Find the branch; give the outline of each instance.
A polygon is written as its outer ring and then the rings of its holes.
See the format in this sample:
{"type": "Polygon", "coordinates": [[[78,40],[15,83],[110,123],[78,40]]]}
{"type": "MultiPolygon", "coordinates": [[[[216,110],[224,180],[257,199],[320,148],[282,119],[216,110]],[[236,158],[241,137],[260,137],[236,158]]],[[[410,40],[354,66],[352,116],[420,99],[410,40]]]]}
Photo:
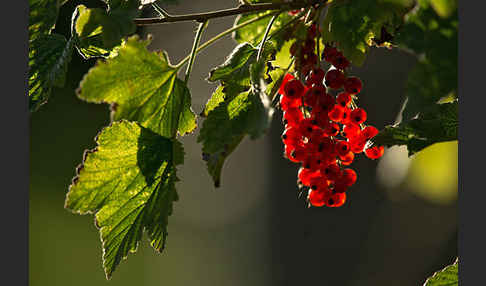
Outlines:
{"type": "Polygon", "coordinates": [[[218,18],[236,15],[253,12],[275,10],[285,11],[298,9],[308,7],[319,3],[324,4],[328,1],[310,0],[306,0],[302,1],[285,3],[271,3],[249,4],[242,4],[235,8],[197,14],[177,15],[171,15],[167,14],[164,18],[157,17],[153,18],[138,18],[134,19],[135,25],[141,26],[174,22],[191,21],[204,22],[213,18],[218,18]]]}
{"type": "Polygon", "coordinates": [[[196,56],[196,52],[198,45],[199,45],[203,30],[204,30],[206,26],[207,28],[208,22],[207,20],[201,23],[200,23],[197,31],[190,56],[190,57],[185,76],[185,83],[187,86],[188,81],[192,68],[193,63],[196,56]]]}

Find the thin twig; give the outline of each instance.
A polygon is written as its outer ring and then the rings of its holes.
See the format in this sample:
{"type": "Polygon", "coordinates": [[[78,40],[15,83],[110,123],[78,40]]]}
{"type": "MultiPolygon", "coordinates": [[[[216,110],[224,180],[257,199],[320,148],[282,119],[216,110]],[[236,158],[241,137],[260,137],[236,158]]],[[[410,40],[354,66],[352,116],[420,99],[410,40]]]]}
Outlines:
{"type": "Polygon", "coordinates": [[[202,22],[214,18],[218,18],[242,14],[261,11],[277,10],[286,11],[308,7],[319,3],[319,0],[306,0],[308,1],[303,1],[284,3],[269,3],[247,4],[242,4],[235,8],[203,13],[180,15],[171,15],[167,13],[164,18],[157,17],[153,18],[138,18],[134,19],[135,24],[139,26],[158,24],[173,22],[192,21],[202,22]]]}
{"type": "MultiPolygon", "coordinates": [[[[276,13],[270,13],[265,15],[259,16],[237,25],[227,30],[220,33],[201,45],[197,48],[196,53],[198,53],[218,40],[227,35],[243,27],[258,21],[265,18],[269,17],[275,14],[276,13]]],[[[187,56],[178,63],[178,64],[174,67],[179,68],[187,62],[190,58],[190,56],[187,56]]]]}
{"type": "Polygon", "coordinates": [[[258,62],[261,57],[262,52],[264,48],[265,42],[266,41],[272,26],[276,19],[279,15],[281,13],[276,13],[271,19],[269,23],[266,28],[264,35],[260,43],[259,48],[257,55],[256,61],[258,62]]]}
{"type": "Polygon", "coordinates": [[[185,79],[185,83],[187,84],[192,68],[197,52],[196,53],[197,49],[198,45],[199,45],[203,30],[207,27],[208,21],[208,20],[205,21],[199,24],[198,30],[197,30],[193,45],[190,56],[189,63],[186,70],[185,79]]]}
{"type": "Polygon", "coordinates": [[[165,18],[170,17],[169,13],[164,9],[161,7],[156,3],[153,3],[151,4],[154,9],[157,12],[161,15],[161,18],[165,18]]]}

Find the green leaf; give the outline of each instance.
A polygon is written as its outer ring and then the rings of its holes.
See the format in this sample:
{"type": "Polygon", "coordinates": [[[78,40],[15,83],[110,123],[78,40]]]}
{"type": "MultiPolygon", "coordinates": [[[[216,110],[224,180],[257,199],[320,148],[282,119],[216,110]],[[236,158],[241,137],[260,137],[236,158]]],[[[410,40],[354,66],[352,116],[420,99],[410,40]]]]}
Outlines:
{"type": "Polygon", "coordinates": [[[446,18],[453,14],[454,12],[457,8],[457,0],[430,0],[431,5],[434,9],[441,17],[446,18]]]}
{"type": "Polygon", "coordinates": [[[221,173],[225,159],[231,154],[247,134],[252,139],[258,138],[269,126],[274,110],[271,104],[269,92],[271,92],[275,83],[268,88],[266,80],[271,82],[281,80],[278,76],[283,78],[283,73],[269,70],[267,64],[273,58],[276,52],[273,43],[267,42],[264,47],[260,61],[256,62],[258,49],[248,43],[238,45],[223,64],[215,68],[210,72],[209,81],[220,81],[221,85],[217,88],[207,103],[201,115],[207,118],[204,122],[197,142],[203,142],[203,158],[207,163],[208,170],[213,179],[215,187],[220,187],[221,173]],[[271,76],[275,77],[274,81],[271,76]]]}
{"type": "Polygon", "coordinates": [[[390,147],[394,145],[406,145],[410,156],[426,147],[439,142],[458,140],[457,132],[458,126],[458,102],[456,101],[451,103],[437,104],[420,114],[418,118],[403,122],[395,126],[388,126],[372,139],[376,144],[390,147]]]}
{"type": "Polygon", "coordinates": [[[226,82],[233,82],[242,86],[248,86],[250,83],[250,78],[249,65],[256,60],[258,49],[252,45],[248,43],[244,43],[237,46],[231,53],[223,64],[211,70],[208,79],[209,81],[214,82],[220,80],[226,82]]]}
{"type": "Polygon", "coordinates": [[[402,48],[412,51],[419,56],[419,62],[413,71],[409,75],[406,94],[408,99],[407,104],[403,112],[403,116],[405,120],[411,119],[423,110],[435,104],[440,99],[452,93],[456,95],[457,85],[458,49],[457,45],[458,41],[457,30],[458,21],[456,10],[451,16],[446,19],[438,15],[426,1],[420,1],[421,5],[412,12],[407,15],[405,24],[395,38],[396,43],[402,48]]]}
{"type": "MultiPolygon", "coordinates": [[[[267,26],[272,18],[269,16],[246,26],[241,28],[234,32],[233,37],[238,43],[249,43],[255,46],[259,44],[262,39],[267,26]]],[[[277,18],[274,22],[270,30],[270,34],[271,34],[282,28],[287,25],[291,21],[295,19],[287,13],[283,11],[277,18]]],[[[251,14],[241,15],[236,18],[234,26],[250,20],[254,18],[259,17],[266,14],[270,14],[274,13],[270,11],[268,12],[264,12],[251,14]]],[[[280,33],[272,38],[273,43],[274,42],[277,52],[284,43],[290,37],[284,33],[280,33]]]]}
{"type": "Polygon", "coordinates": [[[454,263],[435,273],[430,277],[426,280],[423,286],[451,286],[458,285],[458,258],[454,263]]]}
{"type": "Polygon", "coordinates": [[[404,6],[401,1],[367,0],[357,1],[349,1],[337,0],[330,4],[322,26],[323,31],[322,36],[325,43],[330,42],[337,42],[339,48],[348,59],[356,66],[361,66],[372,43],[372,39],[380,37],[382,27],[385,27],[387,31],[393,35],[394,31],[403,21],[403,16],[411,7],[404,6]]]}
{"type": "Polygon", "coordinates": [[[58,0],[29,0],[29,41],[32,41],[41,36],[49,34],[54,27],[57,20],[58,12],[60,4],[58,0]]]}
{"type": "Polygon", "coordinates": [[[46,103],[54,86],[63,87],[68,65],[71,59],[73,48],[73,42],[71,38],[68,42],[64,36],[56,34],[48,34],[40,36],[29,42],[29,108],[31,112],[36,111],[42,104],[46,103]]]}
{"type": "Polygon", "coordinates": [[[204,122],[197,140],[203,143],[203,159],[207,162],[208,170],[214,181],[215,187],[220,187],[221,173],[225,159],[231,154],[247,134],[251,139],[255,139],[262,135],[269,127],[274,110],[266,93],[266,87],[263,79],[263,75],[268,57],[264,57],[261,61],[251,63],[247,69],[251,79],[251,87],[247,86],[248,90],[238,93],[240,86],[236,85],[219,86],[207,104],[203,114],[207,114],[207,118],[204,122]]]}
{"type": "Polygon", "coordinates": [[[418,63],[416,67],[410,72],[406,88],[407,102],[402,114],[404,120],[408,120],[413,118],[420,112],[431,106],[434,106],[439,100],[455,90],[457,87],[457,69],[452,68],[446,69],[436,65],[434,65],[428,61],[425,60],[418,63]]]}
{"type": "Polygon", "coordinates": [[[75,17],[71,18],[76,22],[73,23],[75,36],[78,40],[77,48],[80,54],[86,59],[94,57],[106,57],[114,47],[120,45],[123,37],[132,34],[136,31],[136,26],[132,20],[139,15],[138,5],[130,4],[131,2],[124,1],[115,6],[111,6],[108,12],[103,9],[97,8],[88,8],[83,5],[78,5],[74,13],[75,17]]]}
{"type": "Polygon", "coordinates": [[[230,84],[226,84],[225,86],[219,85],[210,98],[206,104],[201,116],[207,117],[210,111],[217,107],[220,103],[226,100],[231,100],[240,93],[248,89],[248,86],[242,86],[230,84]]]}
{"type": "Polygon", "coordinates": [[[143,126],[163,136],[174,137],[178,131],[181,136],[196,129],[196,119],[191,107],[191,95],[184,82],[177,78],[177,68],[171,66],[164,52],[158,53],[148,52],[147,47],[150,41],[139,41],[137,36],[132,36],[117,50],[117,55],[104,61],[99,61],[97,65],[89,71],[80,84],[80,91],[77,95],[83,100],[96,103],[112,103],[112,121],[123,119],[139,122],[143,126]]]}
{"type": "Polygon", "coordinates": [[[176,166],[183,163],[184,152],[181,145],[178,141],[163,137],[133,122],[122,121],[113,123],[102,131],[97,137],[97,147],[93,150],[85,152],[83,163],[77,169],[77,175],[73,180],[66,198],[65,207],[78,214],[95,214],[95,224],[99,228],[103,249],[103,266],[108,280],[121,261],[126,258],[129,252],[135,252],[145,230],[148,234],[152,247],[159,252],[163,250],[166,242],[168,217],[172,212],[172,203],[178,199],[175,187],[176,178],[176,166]]]}

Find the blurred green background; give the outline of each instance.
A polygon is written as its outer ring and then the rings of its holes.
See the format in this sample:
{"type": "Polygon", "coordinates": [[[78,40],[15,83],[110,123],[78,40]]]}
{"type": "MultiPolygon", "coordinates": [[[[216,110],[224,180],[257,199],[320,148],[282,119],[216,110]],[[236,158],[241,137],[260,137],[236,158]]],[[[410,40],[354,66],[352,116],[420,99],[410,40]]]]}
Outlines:
{"type": "MultiPolygon", "coordinates": [[[[107,105],[88,104],[76,98],[74,91],[83,75],[96,61],[83,61],[76,53],[71,63],[65,88],[55,89],[49,102],[31,116],[30,161],[30,255],[29,268],[31,285],[174,285],[300,285],[310,283],[325,285],[421,285],[427,276],[453,261],[457,254],[457,142],[435,144],[412,158],[408,158],[406,148],[394,147],[387,150],[382,158],[376,162],[360,156],[353,165],[359,176],[345,206],[339,209],[307,208],[303,199],[297,197],[296,178],[297,166],[282,158],[280,135],[283,129],[278,111],[268,135],[256,141],[245,140],[225,164],[221,189],[214,189],[201,157],[200,145],[196,143],[196,133],[183,139],[187,156],[180,173],[182,180],[177,186],[180,197],[169,220],[169,235],[166,251],[156,255],[144,238],[137,252],[121,264],[110,281],[106,281],[101,264],[101,245],[93,217],[74,215],[63,208],[65,194],[85,149],[95,147],[94,138],[98,131],[109,123],[109,109],[107,105]]],[[[368,111],[368,121],[380,129],[396,120],[403,102],[406,77],[416,60],[411,55],[395,50],[373,49],[363,67],[352,69],[352,73],[362,78],[364,87],[359,104],[368,111]]],[[[189,85],[193,99],[193,108],[198,114],[216,86],[205,81],[209,70],[224,61],[236,44],[228,36],[197,57],[189,85]]],[[[179,23],[152,27],[139,31],[144,38],[148,32],[154,36],[150,49],[167,51],[173,64],[190,52],[195,23],[179,23]]],[[[187,13],[234,7],[236,1],[180,1],[178,6],[168,6],[170,13],[187,13]]],[[[70,16],[78,1],[69,1],[61,10],[56,32],[68,35],[70,16]]],[[[203,41],[232,25],[234,18],[213,20],[203,37],[203,41]]]]}

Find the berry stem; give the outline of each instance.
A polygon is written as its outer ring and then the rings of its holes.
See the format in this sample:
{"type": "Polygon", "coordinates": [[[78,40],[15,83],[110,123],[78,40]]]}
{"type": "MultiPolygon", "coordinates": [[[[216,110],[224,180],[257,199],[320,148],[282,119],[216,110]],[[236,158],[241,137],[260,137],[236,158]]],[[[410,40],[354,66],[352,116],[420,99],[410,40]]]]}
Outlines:
{"type": "Polygon", "coordinates": [[[196,51],[201,39],[202,34],[203,30],[207,27],[209,21],[207,20],[201,23],[200,23],[197,31],[195,37],[192,49],[190,56],[189,63],[186,70],[185,79],[185,84],[187,85],[192,68],[196,55],[196,51]]]}

